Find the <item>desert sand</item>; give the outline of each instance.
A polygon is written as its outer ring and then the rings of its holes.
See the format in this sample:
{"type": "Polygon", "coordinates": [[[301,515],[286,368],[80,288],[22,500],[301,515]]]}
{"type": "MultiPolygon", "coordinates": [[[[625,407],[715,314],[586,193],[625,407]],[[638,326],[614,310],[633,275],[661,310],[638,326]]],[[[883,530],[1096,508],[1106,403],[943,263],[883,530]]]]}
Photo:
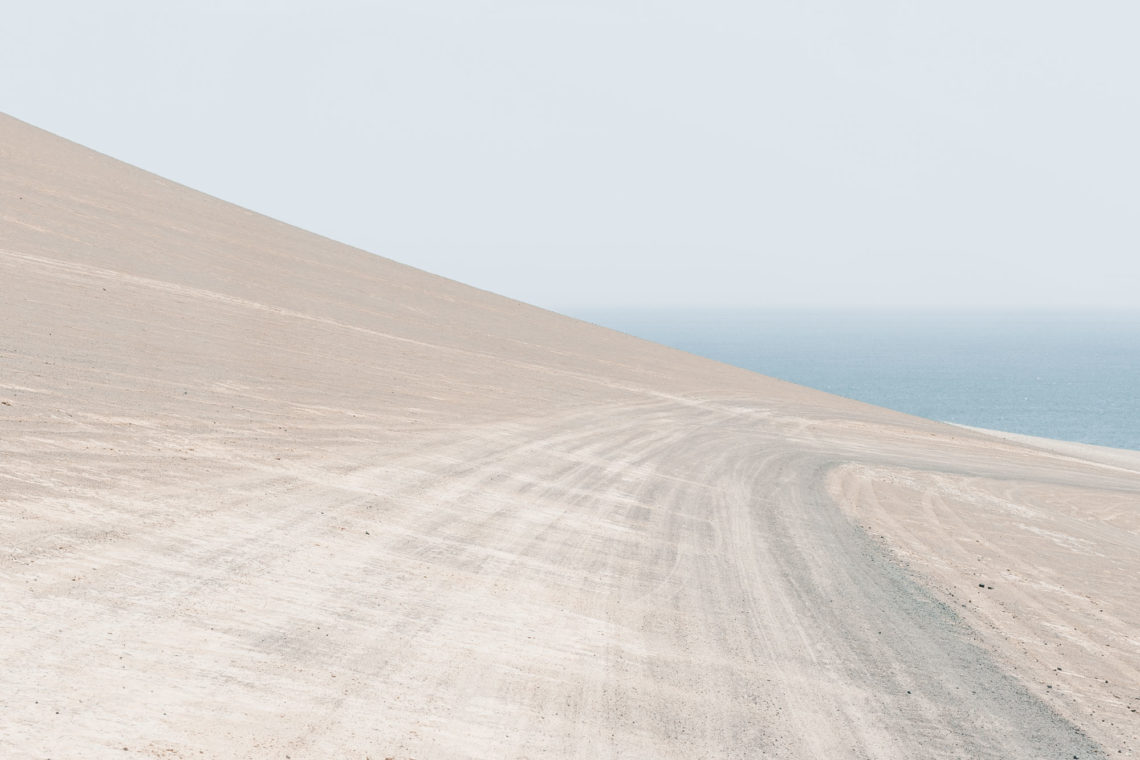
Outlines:
{"type": "Polygon", "coordinates": [[[4,116],[0,120],[0,757],[11,758],[1039,758],[1137,757],[1140,735],[1140,454],[987,433],[909,417],[717,364],[451,282],[305,232],[156,177],[4,116]]]}

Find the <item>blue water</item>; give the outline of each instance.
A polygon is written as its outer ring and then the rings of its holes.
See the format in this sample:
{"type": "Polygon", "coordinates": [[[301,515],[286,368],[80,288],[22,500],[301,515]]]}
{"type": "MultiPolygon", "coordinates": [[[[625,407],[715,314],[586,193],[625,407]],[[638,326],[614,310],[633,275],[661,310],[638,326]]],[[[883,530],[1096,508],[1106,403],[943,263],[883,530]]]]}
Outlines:
{"type": "Polygon", "coordinates": [[[1140,450],[1140,312],[1111,314],[1009,313],[982,314],[791,312],[724,310],[578,310],[573,316],[733,365],[821,390],[932,419],[1052,438],[1140,450]]]}

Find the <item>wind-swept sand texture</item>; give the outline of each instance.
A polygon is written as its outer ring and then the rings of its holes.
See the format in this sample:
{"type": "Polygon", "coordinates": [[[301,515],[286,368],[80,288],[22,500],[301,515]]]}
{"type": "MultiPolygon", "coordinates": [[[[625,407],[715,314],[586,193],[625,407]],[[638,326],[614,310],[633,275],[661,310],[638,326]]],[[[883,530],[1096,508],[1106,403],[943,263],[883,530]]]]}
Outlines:
{"type": "Polygon", "coordinates": [[[1073,758],[1136,756],[1140,698],[1140,462],[1131,454],[1016,440],[928,422],[770,380],[500,298],[325,240],[183,188],[5,117],[0,119],[0,599],[0,757],[582,758],[1073,758]]]}

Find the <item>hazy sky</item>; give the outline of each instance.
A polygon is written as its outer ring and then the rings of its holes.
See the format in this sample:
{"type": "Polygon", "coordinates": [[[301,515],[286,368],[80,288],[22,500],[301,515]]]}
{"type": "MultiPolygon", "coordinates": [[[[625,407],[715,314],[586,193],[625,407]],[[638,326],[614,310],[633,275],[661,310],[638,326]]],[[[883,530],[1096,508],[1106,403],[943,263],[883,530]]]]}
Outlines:
{"type": "Polygon", "coordinates": [[[637,306],[1140,307],[1140,4],[1133,2],[986,2],[687,0],[407,0],[403,2],[58,2],[6,3],[0,28],[0,110],[195,188],[406,263],[548,307],[637,306]]]}

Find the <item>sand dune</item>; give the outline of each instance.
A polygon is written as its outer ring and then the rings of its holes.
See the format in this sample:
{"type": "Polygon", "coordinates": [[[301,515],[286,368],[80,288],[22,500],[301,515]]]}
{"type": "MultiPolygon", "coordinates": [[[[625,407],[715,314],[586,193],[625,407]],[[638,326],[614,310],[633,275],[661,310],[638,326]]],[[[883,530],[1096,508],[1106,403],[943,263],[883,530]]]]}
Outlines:
{"type": "Polygon", "coordinates": [[[761,377],[501,298],[332,242],[186,189],[3,116],[0,123],[0,599],[0,757],[533,758],[537,757],[1006,758],[1135,757],[1140,742],[1140,454],[1014,438],[924,421],[761,377]]]}

